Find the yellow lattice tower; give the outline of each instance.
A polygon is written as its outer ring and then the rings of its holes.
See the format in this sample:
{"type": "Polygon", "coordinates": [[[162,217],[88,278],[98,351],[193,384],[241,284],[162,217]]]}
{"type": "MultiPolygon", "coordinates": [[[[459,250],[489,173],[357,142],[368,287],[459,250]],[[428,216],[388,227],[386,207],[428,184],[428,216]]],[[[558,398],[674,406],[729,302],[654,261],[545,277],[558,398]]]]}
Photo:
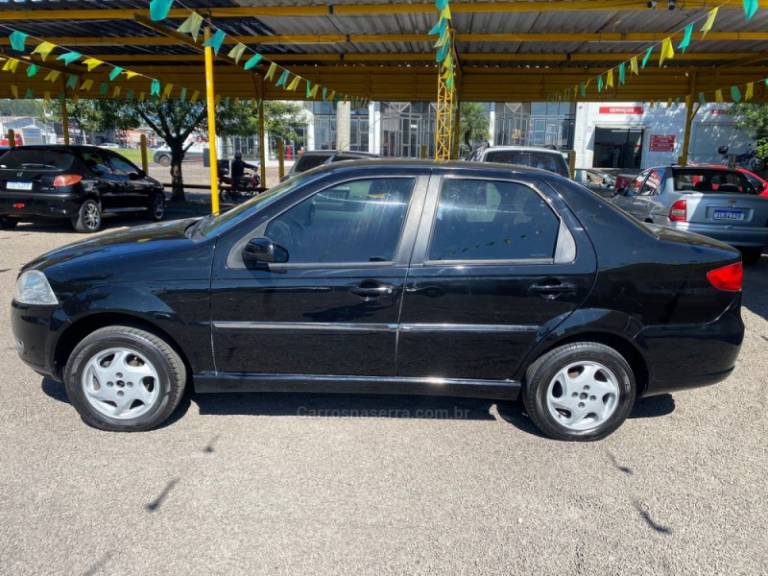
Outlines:
{"type": "Polygon", "coordinates": [[[453,68],[456,61],[456,54],[454,46],[454,34],[451,29],[450,34],[451,47],[450,52],[450,64],[451,68],[450,75],[444,66],[439,67],[438,78],[436,113],[435,146],[435,160],[451,160],[455,135],[455,124],[458,120],[456,84],[453,68]]]}

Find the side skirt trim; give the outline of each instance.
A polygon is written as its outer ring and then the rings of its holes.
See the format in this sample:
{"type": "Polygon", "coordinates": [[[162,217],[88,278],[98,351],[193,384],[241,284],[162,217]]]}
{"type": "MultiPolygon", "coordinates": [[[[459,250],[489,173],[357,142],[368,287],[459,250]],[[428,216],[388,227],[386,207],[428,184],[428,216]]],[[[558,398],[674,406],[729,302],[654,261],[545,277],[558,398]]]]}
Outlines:
{"type": "Polygon", "coordinates": [[[321,375],[244,373],[202,373],[194,376],[195,391],[201,393],[244,392],[324,393],[411,395],[446,396],[514,400],[518,398],[522,383],[512,380],[492,380],[408,377],[321,375]]]}

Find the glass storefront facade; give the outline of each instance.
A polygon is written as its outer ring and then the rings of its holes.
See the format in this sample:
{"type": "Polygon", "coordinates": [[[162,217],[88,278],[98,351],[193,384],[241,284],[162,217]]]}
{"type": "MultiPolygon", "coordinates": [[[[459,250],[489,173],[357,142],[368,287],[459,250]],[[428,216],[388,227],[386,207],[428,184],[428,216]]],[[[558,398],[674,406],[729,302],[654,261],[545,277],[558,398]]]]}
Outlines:
{"type": "MultiPolygon", "coordinates": [[[[319,150],[334,150],[337,146],[336,119],[336,103],[328,102],[307,102],[306,107],[314,116],[314,149],[319,150]]],[[[352,109],[351,113],[350,134],[350,150],[369,152],[369,110],[366,108],[352,109]]]]}
{"type": "Polygon", "coordinates": [[[575,120],[575,104],[564,102],[545,103],[541,102],[532,103],[497,103],[496,107],[494,141],[495,145],[556,146],[561,149],[569,149],[573,147],[575,120]]]}
{"type": "Polygon", "coordinates": [[[387,157],[418,158],[423,157],[428,158],[434,156],[435,110],[435,105],[431,103],[413,103],[381,102],[381,155],[387,157]]]}

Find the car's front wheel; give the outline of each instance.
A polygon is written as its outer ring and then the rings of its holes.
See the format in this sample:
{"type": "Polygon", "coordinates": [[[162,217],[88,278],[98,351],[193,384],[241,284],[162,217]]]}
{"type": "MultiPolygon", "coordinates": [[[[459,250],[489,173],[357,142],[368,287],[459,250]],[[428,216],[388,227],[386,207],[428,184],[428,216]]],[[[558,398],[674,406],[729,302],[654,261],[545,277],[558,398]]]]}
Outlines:
{"type": "Polygon", "coordinates": [[[72,220],[72,224],[75,231],[85,233],[91,233],[96,232],[101,228],[102,222],[102,213],[100,204],[96,199],[89,198],[82,203],[77,213],[72,220]]]}
{"type": "Polygon", "coordinates": [[[84,421],[95,428],[112,431],[143,431],[157,427],[167,419],[179,404],[185,387],[187,373],[183,360],[169,343],[152,333],[129,326],[110,326],[95,331],[82,340],[74,349],[66,365],[64,377],[68,397],[84,421]]]}
{"type": "Polygon", "coordinates": [[[160,221],[164,218],[165,212],[165,195],[161,192],[157,192],[152,195],[149,208],[150,216],[155,222],[160,221]]]}
{"type": "Polygon", "coordinates": [[[628,416],[634,404],[636,393],[636,382],[632,369],[624,357],[611,347],[595,342],[578,342],[557,347],[538,358],[527,370],[523,398],[527,413],[540,430],[550,437],[561,440],[586,441],[601,439],[616,430],[628,416]]]}

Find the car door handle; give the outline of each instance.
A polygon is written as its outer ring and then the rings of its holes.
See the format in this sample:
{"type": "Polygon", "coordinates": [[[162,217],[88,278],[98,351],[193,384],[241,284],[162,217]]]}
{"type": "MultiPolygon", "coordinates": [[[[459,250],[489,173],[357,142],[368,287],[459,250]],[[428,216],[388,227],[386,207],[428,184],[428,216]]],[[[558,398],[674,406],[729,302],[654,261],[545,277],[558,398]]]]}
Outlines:
{"type": "Polygon", "coordinates": [[[562,293],[572,292],[576,292],[576,286],[575,284],[556,281],[554,282],[547,282],[540,284],[534,284],[530,286],[529,290],[533,293],[539,294],[545,297],[553,298],[562,293]]]}
{"type": "Polygon", "coordinates": [[[386,284],[377,284],[379,285],[370,286],[366,285],[356,286],[350,289],[350,292],[358,296],[367,298],[392,295],[394,292],[394,286],[386,284]]]}

